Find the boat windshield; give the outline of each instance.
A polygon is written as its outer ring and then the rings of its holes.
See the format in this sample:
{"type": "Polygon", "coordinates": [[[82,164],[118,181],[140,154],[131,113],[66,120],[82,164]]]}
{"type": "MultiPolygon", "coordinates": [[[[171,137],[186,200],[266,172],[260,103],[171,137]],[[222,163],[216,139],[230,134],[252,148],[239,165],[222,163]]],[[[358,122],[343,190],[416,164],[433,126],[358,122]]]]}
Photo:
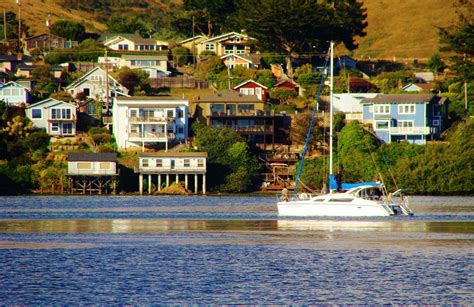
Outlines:
{"type": "Polygon", "coordinates": [[[350,194],[360,198],[374,200],[380,200],[383,194],[381,189],[377,186],[369,186],[367,187],[361,187],[348,191],[348,194],[350,194]]]}

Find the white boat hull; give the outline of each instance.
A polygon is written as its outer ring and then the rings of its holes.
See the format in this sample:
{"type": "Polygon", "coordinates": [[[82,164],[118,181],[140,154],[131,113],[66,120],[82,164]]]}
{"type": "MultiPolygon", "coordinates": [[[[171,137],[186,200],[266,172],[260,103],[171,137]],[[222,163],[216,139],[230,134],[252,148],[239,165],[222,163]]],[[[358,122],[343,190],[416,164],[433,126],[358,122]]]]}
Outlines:
{"type": "Polygon", "coordinates": [[[373,217],[390,216],[396,214],[388,207],[379,203],[370,201],[357,203],[348,203],[340,202],[342,203],[333,202],[329,203],[315,202],[311,200],[303,200],[301,201],[289,201],[291,202],[282,201],[277,204],[278,210],[278,214],[281,216],[297,216],[301,217],[310,216],[325,216],[348,217],[373,217]]]}

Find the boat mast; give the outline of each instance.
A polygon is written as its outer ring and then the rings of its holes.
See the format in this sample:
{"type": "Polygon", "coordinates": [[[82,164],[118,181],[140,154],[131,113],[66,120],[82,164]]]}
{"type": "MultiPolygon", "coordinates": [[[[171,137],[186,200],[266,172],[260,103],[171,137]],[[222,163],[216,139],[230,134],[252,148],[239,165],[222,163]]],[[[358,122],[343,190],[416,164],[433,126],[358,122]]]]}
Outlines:
{"type": "MultiPolygon", "coordinates": [[[[329,178],[332,178],[333,174],[333,89],[334,83],[333,81],[334,77],[334,73],[333,69],[334,65],[334,43],[335,42],[331,41],[330,46],[330,118],[329,141],[329,159],[330,157],[329,166],[329,178]]],[[[329,190],[331,194],[333,190],[333,188],[332,190],[329,185],[329,190]]]]}

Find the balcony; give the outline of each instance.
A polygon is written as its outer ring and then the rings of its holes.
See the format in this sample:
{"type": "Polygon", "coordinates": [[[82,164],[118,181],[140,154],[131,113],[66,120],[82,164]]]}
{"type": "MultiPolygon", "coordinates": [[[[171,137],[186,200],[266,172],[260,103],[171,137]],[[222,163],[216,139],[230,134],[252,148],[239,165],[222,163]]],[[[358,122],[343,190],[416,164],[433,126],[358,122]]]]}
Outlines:
{"type": "Polygon", "coordinates": [[[389,132],[393,135],[426,135],[430,134],[430,127],[391,127],[389,132]]]}
{"type": "Polygon", "coordinates": [[[274,112],[272,111],[253,110],[237,111],[233,111],[227,110],[229,111],[225,112],[212,111],[210,116],[213,117],[231,117],[240,116],[244,117],[267,116],[274,116],[274,112]]]}
{"type": "Polygon", "coordinates": [[[177,166],[171,167],[170,165],[166,166],[146,166],[135,167],[134,170],[137,173],[175,173],[184,174],[189,173],[187,174],[202,173],[206,173],[206,167],[205,165],[199,166],[194,165],[186,166],[177,166]]]}
{"type": "Polygon", "coordinates": [[[354,120],[356,120],[362,122],[363,120],[363,114],[361,113],[346,113],[345,117],[347,121],[354,120]]]}
{"type": "Polygon", "coordinates": [[[176,120],[175,119],[174,117],[167,117],[169,118],[161,117],[142,117],[139,116],[135,117],[130,117],[129,120],[130,123],[172,123],[176,120]]]}
{"type": "Polygon", "coordinates": [[[175,139],[175,135],[174,133],[170,133],[154,132],[130,132],[128,135],[129,141],[148,141],[165,142],[168,140],[175,139]]]}
{"type": "Polygon", "coordinates": [[[273,133],[273,127],[271,126],[259,125],[255,125],[253,126],[243,127],[241,126],[227,127],[237,132],[244,133],[248,132],[255,133],[273,133]]]}
{"type": "Polygon", "coordinates": [[[74,115],[70,116],[72,117],[66,118],[53,118],[51,117],[47,120],[50,122],[75,122],[76,120],[76,116],[74,115]]]}

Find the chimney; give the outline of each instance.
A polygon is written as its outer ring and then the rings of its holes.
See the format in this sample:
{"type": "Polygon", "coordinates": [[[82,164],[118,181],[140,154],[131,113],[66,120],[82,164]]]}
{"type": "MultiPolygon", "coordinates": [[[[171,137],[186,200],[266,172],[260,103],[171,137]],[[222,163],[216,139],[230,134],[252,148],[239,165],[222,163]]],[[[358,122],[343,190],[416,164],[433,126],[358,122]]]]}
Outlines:
{"type": "Polygon", "coordinates": [[[17,60],[19,61],[23,61],[23,54],[22,53],[18,53],[17,56],[17,60]]]}

